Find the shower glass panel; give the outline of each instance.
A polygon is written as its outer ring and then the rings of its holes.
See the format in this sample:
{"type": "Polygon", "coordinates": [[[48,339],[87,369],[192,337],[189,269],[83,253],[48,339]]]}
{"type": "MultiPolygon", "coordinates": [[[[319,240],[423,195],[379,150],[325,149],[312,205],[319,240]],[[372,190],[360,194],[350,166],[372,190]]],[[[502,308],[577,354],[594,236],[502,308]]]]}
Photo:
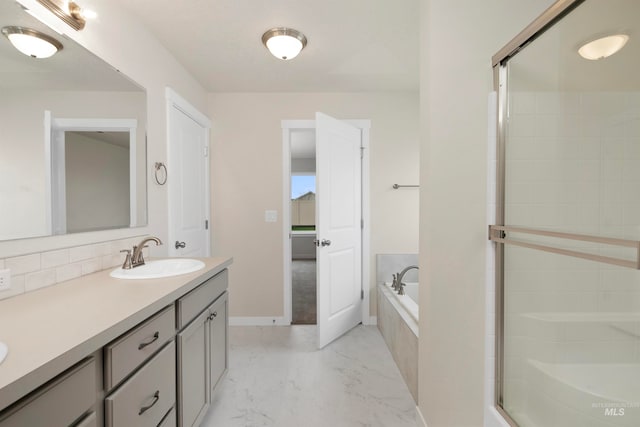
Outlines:
{"type": "Polygon", "coordinates": [[[502,343],[499,350],[498,404],[516,425],[541,427],[640,426],[640,272],[637,268],[639,247],[624,246],[624,241],[640,241],[640,0],[586,0],[536,37],[516,54],[501,63],[507,91],[502,97],[503,103],[503,223],[507,228],[504,239],[524,243],[524,247],[506,242],[501,248],[502,343]],[[586,60],[577,53],[581,45],[596,38],[619,33],[631,37],[623,49],[603,60],[586,60]],[[557,253],[568,250],[585,254],[587,259],[557,253]],[[563,234],[535,234],[541,230],[563,234]]]}

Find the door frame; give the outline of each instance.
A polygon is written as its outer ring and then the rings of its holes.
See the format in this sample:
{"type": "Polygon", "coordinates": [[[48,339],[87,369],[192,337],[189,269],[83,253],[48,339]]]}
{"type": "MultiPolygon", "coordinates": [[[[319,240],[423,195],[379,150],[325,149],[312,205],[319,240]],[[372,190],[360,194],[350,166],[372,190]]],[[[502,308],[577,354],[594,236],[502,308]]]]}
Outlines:
{"type": "MultiPolygon", "coordinates": [[[[291,131],[305,129],[315,129],[315,120],[281,120],[283,147],[283,207],[282,211],[283,237],[284,317],[284,324],[290,325],[292,320],[292,276],[291,271],[292,267],[291,222],[290,202],[291,194],[291,131]]],[[[370,317],[370,193],[370,151],[369,147],[371,120],[365,119],[361,120],[343,120],[361,130],[362,164],[362,218],[363,222],[362,235],[362,287],[364,295],[362,302],[362,323],[366,325],[375,324],[375,319],[370,317]]]]}
{"type": "MultiPolygon", "coordinates": [[[[175,108],[189,117],[202,127],[205,133],[205,145],[206,155],[203,159],[204,163],[204,180],[205,216],[209,226],[205,230],[205,246],[206,250],[205,257],[210,256],[212,251],[211,244],[211,193],[210,170],[210,132],[212,125],[212,121],[170,87],[166,87],[166,112],[167,132],[166,136],[167,144],[166,148],[167,164],[171,166],[170,150],[171,146],[171,128],[172,124],[170,118],[171,109],[175,108]]],[[[170,190],[171,186],[167,187],[167,210],[168,216],[167,226],[168,256],[176,256],[176,251],[171,243],[175,241],[175,231],[173,227],[173,220],[170,207],[172,202],[172,195],[170,190]]]]}
{"type": "Polygon", "coordinates": [[[66,234],[66,206],[64,202],[66,198],[65,181],[66,183],[64,136],[66,132],[77,131],[129,132],[129,186],[130,212],[129,227],[137,227],[138,198],[137,191],[137,131],[138,123],[136,119],[73,118],[54,118],[50,110],[45,110],[45,158],[46,194],[47,206],[52,206],[47,211],[46,223],[50,234],[55,235],[66,234]]]}

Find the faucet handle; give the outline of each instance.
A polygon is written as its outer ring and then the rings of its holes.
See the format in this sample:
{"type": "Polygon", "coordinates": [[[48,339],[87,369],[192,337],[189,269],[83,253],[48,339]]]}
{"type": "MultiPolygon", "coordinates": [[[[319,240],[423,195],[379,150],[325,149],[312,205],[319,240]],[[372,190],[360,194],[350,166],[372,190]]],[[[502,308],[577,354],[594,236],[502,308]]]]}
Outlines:
{"type": "Polygon", "coordinates": [[[406,284],[401,282],[399,282],[398,285],[398,290],[397,288],[398,295],[405,295],[404,286],[405,288],[406,284]]]}
{"type": "Polygon", "coordinates": [[[132,261],[131,254],[131,250],[125,249],[124,250],[120,250],[120,253],[126,252],[126,256],[122,266],[123,269],[131,269],[132,267],[132,261]]]}
{"type": "Polygon", "coordinates": [[[147,246],[146,244],[139,248],[138,256],[137,260],[134,261],[139,264],[144,264],[145,261],[144,260],[143,250],[146,248],[148,248],[148,244],[147,246]]]}

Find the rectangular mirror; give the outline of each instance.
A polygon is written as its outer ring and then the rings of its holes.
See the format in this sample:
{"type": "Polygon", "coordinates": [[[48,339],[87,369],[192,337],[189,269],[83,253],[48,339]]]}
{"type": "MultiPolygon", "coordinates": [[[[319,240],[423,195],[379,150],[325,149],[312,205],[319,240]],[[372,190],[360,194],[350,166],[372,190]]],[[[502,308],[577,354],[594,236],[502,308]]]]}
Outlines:
{"type": "Polygon", "coordinates": [[[38,31],[58,40],[64,46],[54,56],[42,59],[31,58],[15,49],[6,37],[0,36],[0,164],[0,241],[110,229],[144,226],[147,222],[146,173],[146,91],[105,62],[73,41],[58,34],[24,11],[20,5],[12,1],[0,2],[0,27],[17,26],[38,31]]]}

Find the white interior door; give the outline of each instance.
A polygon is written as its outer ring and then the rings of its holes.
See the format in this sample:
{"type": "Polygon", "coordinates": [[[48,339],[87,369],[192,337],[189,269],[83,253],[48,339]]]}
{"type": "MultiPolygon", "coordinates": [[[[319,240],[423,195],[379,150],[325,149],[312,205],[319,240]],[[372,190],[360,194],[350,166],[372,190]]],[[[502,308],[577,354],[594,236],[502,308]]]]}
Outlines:
{"type": "Polygon", "coordinates": [[[317,196],[316,213],[317,249],[317,311],[318,347],[322,348],[361,322],[362,316],[362,256],[361,221],[362,215],[361,204],[361,131],[356,127],[320,113],[316,113],[316,184],[317,196]]]}
{"type": "Polygon", "coordinates": [[[204,257],[210,255],[208,223],[209,178],[208,169],[208,127],[192,115],[170,100],[168,111],[169,132],[168,153],[169,221],[169,255],[181,257],[204,257]]]}

